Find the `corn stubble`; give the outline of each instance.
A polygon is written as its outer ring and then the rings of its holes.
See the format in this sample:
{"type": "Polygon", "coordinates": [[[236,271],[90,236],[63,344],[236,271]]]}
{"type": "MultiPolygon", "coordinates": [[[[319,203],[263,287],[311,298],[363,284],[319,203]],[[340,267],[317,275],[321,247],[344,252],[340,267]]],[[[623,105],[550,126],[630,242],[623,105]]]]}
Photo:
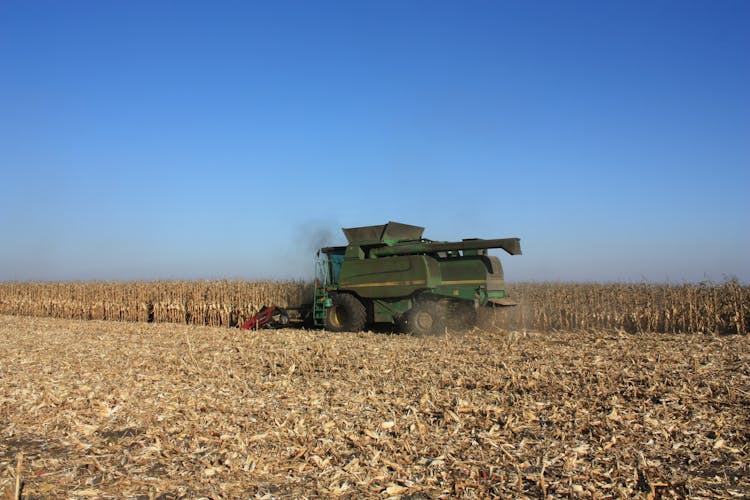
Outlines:
{"type": "MultiPolygon", "coordinates": [[[[519,283],[509,285],[511,296],[521,305],[490,315],[490,325],[510,329],[545,331],[605,331],[679,333],[747,333],[750,322],[750,288],[731,279],[719,284],[708,283],[675,285],[657,284],[603,284],[519,283]]],[[[279,282],[211,281],[172,282],[0,283],[0,314],[43,316],[70,319],[92,319],[189,324],[211,326],[237,326],[256,313],[261,306],[273,304],[283,307],[298,305],[311,301],[312,287],[310,283],[298,281],[279,282]]]]}
{"type": "Polygon", "coordinates": [[[508,498],[570,497],[575,498],[747,498],[750,493],[750,345],[745,336],[663,335],[626,335],[621,333],[527,332],[479,329],[437,337],[373,334],[337,334],[288,329],[247,332],[227,328],[0,316],[0,491],[12,492],[20,477],[30,498],[157,498],[299,498],[303,497],[508,498]]]}

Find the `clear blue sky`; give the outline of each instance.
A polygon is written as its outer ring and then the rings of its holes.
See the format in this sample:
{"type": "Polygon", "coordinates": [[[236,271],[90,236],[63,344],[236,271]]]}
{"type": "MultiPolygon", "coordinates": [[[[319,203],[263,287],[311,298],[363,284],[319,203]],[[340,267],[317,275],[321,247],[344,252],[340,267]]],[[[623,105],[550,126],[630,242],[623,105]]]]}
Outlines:
{"type": "Polygon", "coordinates": [[[525,255],[503,258],[507,280],[626,281],[721,281],[726,274],[750,280],[750,1],[379,1],[363,2],[1,1],[0,12],[0,280],[260,278],[309,278],[316,245],[344,242],[339,228],[396,221],[426,226],[425,236],[436,240],[520,236],[525,255]]]}

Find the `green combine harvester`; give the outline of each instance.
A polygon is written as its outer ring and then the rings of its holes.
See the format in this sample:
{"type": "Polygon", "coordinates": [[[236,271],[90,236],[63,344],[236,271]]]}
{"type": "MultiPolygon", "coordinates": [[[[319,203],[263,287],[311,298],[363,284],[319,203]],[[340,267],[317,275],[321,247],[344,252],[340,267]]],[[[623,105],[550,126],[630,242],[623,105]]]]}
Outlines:
{"type": "Polygon", "coordinates": [[[343,229],[349,245],[322,248],[317,252],[313,305],[283,309],[276,306],[264,307],[253,317],[247,320],[240,328],[281,327],[297,322],[334,331],[362,331],[368,324],[385,323],[397,325],[403,330],[420,335],[443,333],[446,327],[469,327],[476,324],[478,307],[515,305],[505,294],[502,265],[497,257],[488,255],[488,249],[500,248],[512,255],[521,255],[520,238],[492,239],[465,239],[459,242],[440,242],[421,238],[424,228],[395,222],[380,225],[343,229]]]}
{"type": "Polygon", "coordinates": [[[381,225],[343,229],[349,245],[323,248],[319,250],[316,266],[312,319],[314,324],[332,331],[360,331],[367,325],[377,323],[395,324],[414,334],[433,334],[443,332],[450,324],[469,326],[475,325],[478,307],[514,305],[506,296],[501,263],[497,257],[488,255],[488,249],[500,248],[512,255],[521,255],[520,238],[490,239],[465,239],[459,242],[439,242],[421,238],[425,228],[394,222],[381,225]]]}

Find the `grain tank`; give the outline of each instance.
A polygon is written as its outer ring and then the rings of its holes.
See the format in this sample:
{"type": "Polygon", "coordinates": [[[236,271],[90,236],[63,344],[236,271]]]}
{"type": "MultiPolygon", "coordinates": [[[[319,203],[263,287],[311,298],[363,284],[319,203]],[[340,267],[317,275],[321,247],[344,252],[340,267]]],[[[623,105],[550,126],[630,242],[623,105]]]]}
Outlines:
{"type": "Polygon", "coordinates": [[[421,237],[425,228],[394,222],[388,224],[342,229],[349,243],[345,246],[326,247],[319,250],[316,266],[313,318],[315,324],[333,331],[358,331],[372,323],[395,323],[416,334],[430,334],[442,332],[449,323],[474,324],[478,307],[512,305],[506,294],[500,260],[495,256],[488,255],[488,249],[500,248],[512,255],[521,255],[520,238],[490,239],[466,239],[455,242],[432,241],[421,237]]]}

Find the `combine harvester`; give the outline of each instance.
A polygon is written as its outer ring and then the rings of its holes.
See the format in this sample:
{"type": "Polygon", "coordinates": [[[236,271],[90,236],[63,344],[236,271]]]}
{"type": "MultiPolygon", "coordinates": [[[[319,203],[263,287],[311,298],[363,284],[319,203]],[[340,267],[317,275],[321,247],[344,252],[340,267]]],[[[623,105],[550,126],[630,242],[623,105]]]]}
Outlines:
{"type": "Polygon", "coordinates": [[[501,262],[496,256],[488,256],[488,249],[500,248],[512,255],[521,255],[520,238],[490,239],[467,239],[457,242],[439,242],[421,238],[425,228],[393,222],[382,225],[343,229],[349,245],[322,248],[317,252],[313,304],[296,308],[263,307],[258,314],[243,324],[240,328],[283,327],[295,321],[332,331],[361,331],[368,325],[379,323],[395,324],[408,332],[420,335],[442,333],[448,325],[472,326],[476,324],[478,307],[516,305],[506,297],[501,262]]]}

